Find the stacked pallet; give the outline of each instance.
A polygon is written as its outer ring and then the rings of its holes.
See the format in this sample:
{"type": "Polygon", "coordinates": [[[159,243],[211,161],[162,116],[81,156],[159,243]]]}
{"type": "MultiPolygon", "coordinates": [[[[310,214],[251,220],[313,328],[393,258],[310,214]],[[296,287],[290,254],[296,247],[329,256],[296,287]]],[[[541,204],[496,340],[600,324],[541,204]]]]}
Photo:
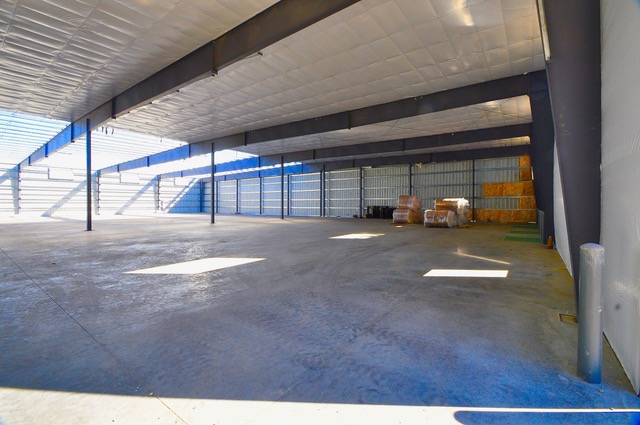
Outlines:
{"type": "Polygon", "coordinates": [[[434,210],[426,210],[424,214],[424,221],[425,227],[446,227],[448,228],[462,226],[466,224],[468,220],[469,206],[469,201],[463,198],[447,198],[443,199],[436,199],[434,202],[434,210]]]}
{"type": "Polygon", "coordinates": [[[421,198],[414,196],[401,195],[398,199],[398,203],[397,207],[393,212],[393,223],[411,224],[420,223],[422,222],[421,204],[421,198]]]}

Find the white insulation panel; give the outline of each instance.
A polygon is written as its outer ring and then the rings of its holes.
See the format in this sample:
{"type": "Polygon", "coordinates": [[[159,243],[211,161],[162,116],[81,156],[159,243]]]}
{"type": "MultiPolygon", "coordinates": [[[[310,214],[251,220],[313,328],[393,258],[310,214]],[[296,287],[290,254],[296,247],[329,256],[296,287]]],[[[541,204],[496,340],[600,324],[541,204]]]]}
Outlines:
{"type": "Polygon", "coordinates": [[[570,253],[566,218],[564,200],[563,190],[561,182],[559,165],[557,152],[557,148],[554,147],[554,179],[553,183],[554,191],[554,213],[555,241],[556,247],[565,265],[571,276],[573,276],[570,253]]]}
{"type": "Polygon", "coordinates": [[[604,278],[604,319],[605,333],[630,379],[637,394],[640,390],[640,287],[640,199],[637,188],[640,183],[640,122],[637,117],[640,106],[640,51],[637,44],[640,39],[640,1],[601,0],[602,24],[602,204],[602,220],[601,241],[606,251],[604,278]]]}

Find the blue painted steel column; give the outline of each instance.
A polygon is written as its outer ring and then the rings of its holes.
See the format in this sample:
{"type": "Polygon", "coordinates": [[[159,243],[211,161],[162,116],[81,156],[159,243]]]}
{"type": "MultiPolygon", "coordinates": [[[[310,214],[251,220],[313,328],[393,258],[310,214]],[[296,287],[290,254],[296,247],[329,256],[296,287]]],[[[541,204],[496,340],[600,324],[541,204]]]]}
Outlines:
{"type": "Polygon", "coordinates": [[[87,194],[86,203],[87,216],[86,223],[86,231],[92,231],[92,192],[91,188],[92,184],[91,179],[92,178],[91,173],[92,164],[91,157],[91,134],[90,119],[86,119],[86,186],[86,190],[87,194]]]}
{"type": "Polygon", "coordinates": [[[544,0],[544,9],[548,30],[551,57],[547,67],[561,181],[563,192],[577,310],[579,295],[579,269],[580,246],[586,243],[598,243],[600,236],[601,210],[601,87],[600,0],[568,0],[558,1],[544,0]]]}
{"type": "Polygon", "coordinates": [[[215,187],[215,144],[211,142],[211,168],[210,172],[211,180],[211,209],[210,220],[211,224],[215,224],[215,204],[216,206],[215,197],[215,192],[216,194],[215,187]]]}
{"type": "Polygon", "coordinates": [[[280,169],[281,179],[281,219],[284,219],[284,158],[285,157],[281,156],[281,165],[280,169]]]}

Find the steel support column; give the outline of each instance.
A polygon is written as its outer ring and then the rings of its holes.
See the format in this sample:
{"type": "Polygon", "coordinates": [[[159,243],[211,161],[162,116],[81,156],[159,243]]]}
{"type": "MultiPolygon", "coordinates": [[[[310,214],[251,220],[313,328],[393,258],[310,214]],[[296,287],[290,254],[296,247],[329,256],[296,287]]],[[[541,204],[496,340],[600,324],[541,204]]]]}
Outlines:
{"type": "Polygon", "coordinates": [[[363,206],[364,200],[364,175],[363,168],[359,166],[359,208],[358,217],[362,217],[363,206]]]}
{"type": "Polygon", "coordinates": [[[409,196],[413,196],[413,175],[412,164],[410,163],[408,163],[408,169],[409,189],[409,196]]]}
{"type": "Polygon", "coordinates": [[[282,155],[281,158],[280,170],[281,182],[281,219],[284,219],[284,158],[282,155]]]}
{"type": "Polygon", "coordinates": [[[240,179],[235,180],[235,198],[236,202],[235,209],[235,214],[240,214],[240,179]]]}
{"type": "Polygon", "coordinates": [[[546,76],[545,74],[536,74],[531,80],[529,96],[532,116],[531,140],[530,151],[534,180],[534,186],[537,209],[544,211],[544,218],[543,229],[541,229],[542,241],[545,245],[550,235],[555,241],[554,218],[554,189],[553,180],[555,134],[553,124],[553,118],[546,76]]]}
{"type": "Polygon", "coordinates": [[[471,207],[471,212],[472,216],[470,220],[475,221],[475,212],[476,190],[476,160],[472,158],[472,186],[471,207]]]}
{"type": "Polygon", "coordinates": [[[263,215],[263,177],[258,176],[259,184],[259,214],[262,215],[263,215]]]}
{"type": "Polygon", "coordinates": [[[92,180],[91,171],[92,166],[91,155],[91,141],[90,120],[86,118],[86,129],[87,127],[86,136],[86,190],[87,194],[86,201],[86,211],[87,215],[86,220],[86,230],[91,232],[92,228],[92,201],[91,178],[92,180]]]}
{"type": "Polygon", "coordinates": [[[287,216],[291,216],[291,176],[289,173],[287,176],[287,185],[286,183],[287,189],[287,216]]]}
{"type": "Polygon", "coordinates": [[[548,30],[551,59],[547,64],[550,94],[555,131],[560,175],[563,192],[577,309],[579,294],[579,269],[580,246],[586,243],[598,243],[600,238],[601,190],[600,166],[601,162],[601,95],[600,0],[570,0],[556,1],[544,0],[544,9],[548,30]]]}
{"type": "Polygon", "coordinates": [[[211,142],[211,161],[210,168],[211,186],[211,190],[210,194],[211,198],[211,209],[210,220],[211,224],[215,224],[215,213],[216,201],[215,197],[216,193],[215,186],[216,185],[215,178],[215,144],[211,142]]]}
{"type": "Polygon", "coordinates": [[[325,193],[324,195],[325,187],[325,165],[323,164],[322,168],[320,171],[320,217],[324,217],[324,203],[325,193]]]}

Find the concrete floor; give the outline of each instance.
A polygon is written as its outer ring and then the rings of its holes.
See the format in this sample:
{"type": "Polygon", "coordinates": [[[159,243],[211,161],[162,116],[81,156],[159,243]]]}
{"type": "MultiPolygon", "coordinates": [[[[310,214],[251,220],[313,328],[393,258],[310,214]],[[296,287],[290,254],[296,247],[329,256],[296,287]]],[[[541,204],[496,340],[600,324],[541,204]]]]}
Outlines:
{"type": "Polygon", "coordinates": [[[602,385],[588,385],[575,376],[577,325],[560,322],[558,314],[574,312],[572,282],[557,253],[536,243],[503,240],[515,227],[481,223],[465,229],[428,229],[414,224],[397,227],[381,220],[329,219],[286,219],[221,215],[212,227],[206,215],[166,216],[95,221],[93,232],[86,232],[80,220],[7,218],[0,220],[0,424],[29,423],[350,423],[367,421],[374,423],[638,423],[638,414],[620,409],[639,409],[640,403],[609,347],[605,345],[602,385]],[[212,257],[264,258],[252,263],[196,274],[129,274],[125,272],[212,257]],[[423,277],[432,269],[508,269],[508,278],[423,277]],[[379,234],[369,239],[329,239],[349,233],[379,234]],[[566,409],[605,409],[574,412],[566,409]]]}

